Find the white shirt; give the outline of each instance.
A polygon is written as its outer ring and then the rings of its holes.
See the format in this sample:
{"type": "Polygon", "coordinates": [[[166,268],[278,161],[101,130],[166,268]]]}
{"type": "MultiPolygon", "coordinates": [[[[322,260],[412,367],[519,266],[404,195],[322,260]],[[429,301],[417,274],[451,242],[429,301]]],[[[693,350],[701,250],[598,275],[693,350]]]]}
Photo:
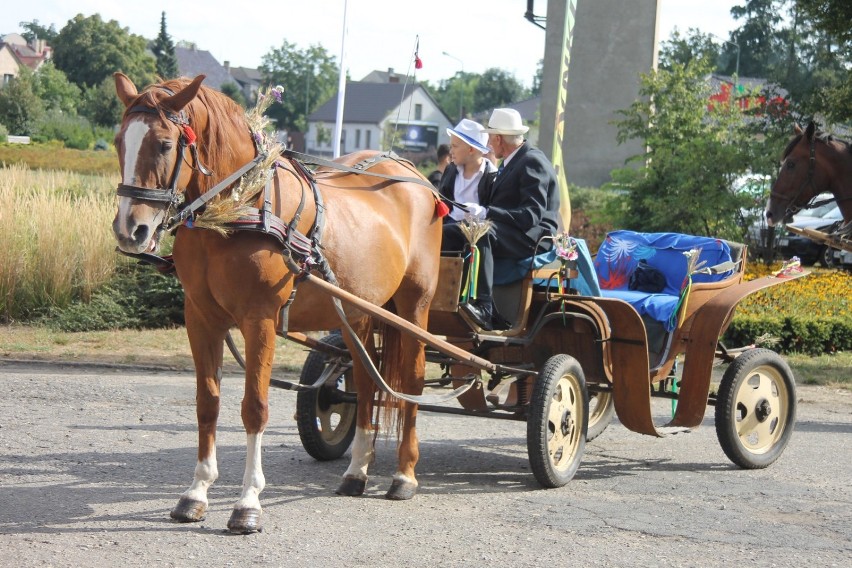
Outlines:
{"type": "MultiPolygon", "coordinates": [[[[457,173],[454,184],[454,201],[461,203],[474,203],[479,204],[478,188],[479,182],[486,171],[488,167],[488,160],[483,158],[482,162],[478,171],[470,178],[464,178],[463,172],[463,168],[457,168],[457,173]]],[[[451,218],[457,221],[463,220],[466,212],[455,206],[450,213],[451,218]]]]}
{"type": "Polygon", "coordinates": [[[522,146],[522,145],[517,147],[514,151],[504,158],[501,164],[501,165],[504,169],[511,159],[515,156],[518,151],[522,146]]]}

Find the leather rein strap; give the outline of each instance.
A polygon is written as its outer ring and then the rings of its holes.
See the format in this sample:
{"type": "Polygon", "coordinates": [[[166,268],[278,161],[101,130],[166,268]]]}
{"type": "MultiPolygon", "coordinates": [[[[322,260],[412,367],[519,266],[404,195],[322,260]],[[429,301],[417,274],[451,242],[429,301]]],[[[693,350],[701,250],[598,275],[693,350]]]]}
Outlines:
{"type": "Polygon", "coordinates": [[[391,160],[404,165],[404,160],[392,153],[382,154],[373,158],[366,159],[351,167],[326,159],[290,150],[284,150],[282,154],[287,157],[297,160],[301,163],[326,167],[340,171],[360,175],[367,175],[397,182],[409,182],[418,184],[428,188],[435,192],[434,186],[427,180],[418,177],[396,176],[369,171],[369,168],[385,160],[391,160]]]}

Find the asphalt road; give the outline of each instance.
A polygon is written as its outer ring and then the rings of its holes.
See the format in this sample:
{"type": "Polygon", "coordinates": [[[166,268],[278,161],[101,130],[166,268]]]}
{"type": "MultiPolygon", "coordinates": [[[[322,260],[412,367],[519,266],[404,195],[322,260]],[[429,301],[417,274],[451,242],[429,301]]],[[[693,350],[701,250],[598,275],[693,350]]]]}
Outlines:
{"type": "MultiPolygon", "coordinates": [[[[420,494],[409,502],[390,502],[383,498],[395,466],[394,444],[380,441],[365,497],[344,499],[333,492],[349,460],[317,463],[303,451],[293,419],[295,395],[280,390],[272,392],[272,419],[265,437],[263,459],[267,485],[262,496],[266,530],[251,536],[231,536],[224,529],[241,483],[245,454],[239,410],[242,389],[240,376],[225,376],[218,444],[220,478],[210,491],[211,508],[204,523],[189,525],[171,523],[167,513],[191,481],[195,460],[194,378],[189,374],[97,368],[0,363],[0,566],[403,566],[407,567],[482,566],[852,566],[852,444],[852,394],[819,387],[799,387],[798,426],[782,459],[765,470],[745,471],[732,466],[718,446],[710,408],[701,429],[661,440],[633,434],[616,422],[588,446],[576,478],[559,490],[541,490],[529,470],[523,423],[421,413],[420,494]]],[[[661,417],[671,408],[666,400],[654,407],[661,417]]]]}

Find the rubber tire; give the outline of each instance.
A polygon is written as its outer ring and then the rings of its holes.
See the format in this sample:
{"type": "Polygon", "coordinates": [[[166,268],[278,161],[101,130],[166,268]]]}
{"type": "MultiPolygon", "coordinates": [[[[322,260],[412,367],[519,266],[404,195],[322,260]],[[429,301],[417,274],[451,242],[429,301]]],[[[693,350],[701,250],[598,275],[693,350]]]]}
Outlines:
{"type": "Polygon", "coordinates": [[[827,268],[831,268],[835,267],[834,255],[834,251],[833,247],[823,246],[820,251],[818,259],[818,263],[823,267],[827,268]]]}
{"type": "Polygon", "coordinates": [[[788,444],[794,429],[796,414],[796,393],[794,376],[786,362],[776,353],[767,349],[756,348],[744,352],[729,365],[720,383],[715,406],[715,423],[718,440],[724,452],[733,463],[744,469],[760,469],[768,466],[778,459],[788,444]],[[747,408],[761,401],[757,392],[758,387],[768,392],[771,413],[759,423],[769,422],[768,439],[746,444],[743,439],[758,434],[755,428],[747,432],[739,432],[743,419],[752,416],[754,408],[747,408]],[[749,397],[749,389],[753,389],[754,396],[749,397]],[[778,420],[773,427],[772,420],[778,420]]]}
{"type": "Polygon", "coordinates": [[[585,441],[590,442],[604,432],[615,416],[614,397],[612,391],[608,392],[599,392],[589,395],[589,408],[588,429],[585,441]]]}
{"type": "Polygon", "coordinates": [[[589,400],[582,368],[575,358],[560,353],[547,359],[534,385],[527,421],[527,441],[529,461],[536,480],[545,488],[555,488],[563,486],[572,479],[579,466],[585,446],[588,427],[588,408],[589,400]],[[556,458],[560,463],[554,463],[549,450],[549,442],[558,425],[551,422],[550,415],[551,408],[558,397],[568,394],[568,407],[559,422],[563,425],[561,434],[567,441],[557,449],[562,451],[556,458]],[[564,392],[566,386],[568,393],[564,392]]]}
{"type": "MultiPolygon", "coordinates": [[[[320,413],[329,413],[332,407],[323,402],[324,392],[328,392],[332,387],[325,386],[313,391],[301,391],[297,393],[296,408],[296,418],[299,435],[303,446],[309,455],[320,461],[334,460],[342,456],[350,446],[355,434],[356,424],[356,405],[352,403],[338,403],[336,410],[340,421],[328,433],[319,427],[320,413]]],[[[320,377],[328,363],[328,355],[320,351],[312,350],[307,357],[300,375],[300,384],[312,384],[320,377]]],[[[342,388],[348,392],[355,392],[351,369],[339,377],[336,388],[342,388]]],[[[321,339],[321,342],[339,348],[346,349],[341,334],[333,333],[321,339]]]]}

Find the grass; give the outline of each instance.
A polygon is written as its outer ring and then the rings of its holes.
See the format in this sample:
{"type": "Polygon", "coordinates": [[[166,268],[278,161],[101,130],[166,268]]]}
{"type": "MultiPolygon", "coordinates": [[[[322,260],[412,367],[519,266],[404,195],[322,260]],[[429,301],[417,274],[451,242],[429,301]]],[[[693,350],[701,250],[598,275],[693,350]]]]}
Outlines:
{"type": "Polygon", "coordinates": [[[55,170],[85,174],[102,175],[117,175],[119,171],[118,159],[114,149],[102,151],[69,149],[57,144],[32,144],[28,145],[14,144],[0,144],[0,166],[22,165],[31,169],[55,170]]]}
{"type": "Polygon", "coordinates": [[[116,206],[112,194],[116,179],[103,175],[88,175],[52,170],[30,170],[20,164],[0,167],[0,244],[0,316],[15,320],[47,306],[64,306],[77,297],[87,299],[94,290],[109,280],[119,261],[114,251],[115,243],[110,229],[116,206]]]}

